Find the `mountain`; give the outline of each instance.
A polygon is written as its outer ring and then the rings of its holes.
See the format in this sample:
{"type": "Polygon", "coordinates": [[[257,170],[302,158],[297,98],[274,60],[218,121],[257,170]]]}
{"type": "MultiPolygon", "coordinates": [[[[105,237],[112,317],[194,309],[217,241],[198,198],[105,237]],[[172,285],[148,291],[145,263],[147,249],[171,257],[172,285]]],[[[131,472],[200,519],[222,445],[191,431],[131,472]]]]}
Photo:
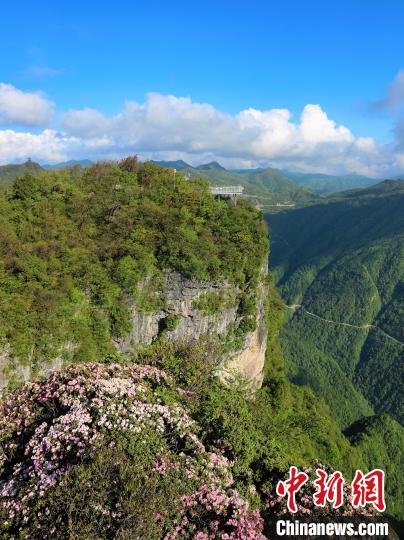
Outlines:
{"type": "Polygon", "coordinates": [[[208,170],[225,171],[227,170],[223,167],[217,162],[215,161],[213,161],[206,164],[203,164],[196,167],[197,170],[201,170],[203,171],[208,170]]]}
{"type": "Polygon", "coordinates": [[[282,332],[282,344],[291,379],[299,384],[308,384],[327,401],[341,425],[345,427],[361,417],[376,413],[387,412],[402,422],[403,369],[404,315],[404,182],[387,180],[369,188],[349,191],[329,196],[314,205],[266,216],[270,227],[271,245],[270,264],[274,271],[280,291],[289,309],[289,319],[282,332]]]}
{"type": "Polygon", "coordinates": [[[317,198],[310,189],[298,185],[291,179],[276,169],[271,168],[259,169],[254,170],[243,173],[241,176],[246,184],[246,189],[253,191],[264,211],[267,207],[270,211],[274,209],[273,205],[278,203],[282,205],[297,205],[307,204],[315,202],[317,198]]]}
{"type": "Polygon", "coordinates": [[[79,165],[83,167],[87,167],[91,165],[93,163],[91,160],[87,159],[82,159],[84,160],[71,160],[54,164],[44,164],[42,167],[45,169],[57,169],[73,167],[74,166],[79,165]]]}
{"type": "MultiPolygon", "coordinates": [[[[286,379],[278,338],[285,310],[271,277],[265,274],[268,251],[267,229],[260,213],[243,198],[237,204],[212,197],[207,182],[197,181],[131,157],[119,163],[98,163],[86,169],[39,172],[18,177],[10,188],[0,190],[0,368],[6,372],[11,388],[0,401],[0,537],[53,538],[56,522],[61,538],[102,538],[109,530],[114,538],[162,538],[181,522],[185,538],[194,536],[198,529],[236,538],[262,538],[277,517],[275,487],[279,479],[285,480],[292,465],[315,468],[318,459],[328,471],[341,470],[349,483],[356,469],[381,468],[387,470],[386,494],[389,511],[399,518],[403,513],[400,491],[402,428],[386,414],[366,420],[361,417],[343,433],[327,403],[307,386],[303,388],[286,379]],[[252,385],[251,372],[258,368],[266,374],[261,386],[252,385]],[[236,370],[226,374],[224,369],[242,347],[236,370]],[[36,379],[35,383],[22,384],[22,379],[36,379]]],[[[336,520],[333,508],[310,509],[313,518],[336,520]]],[[[395,332],[391,315],[383,322],[386,332],[395,332]]],[[[358,206],[359,194],[340,196],[358,206]]],[[[396,193],[397,185],[389,183],[379,189],[396,193]]],[[[380,193],[367,197],[380,205],[380,193]]],[[[287,512],[284,500],[278,513],[287,512]]]]}
{"type": "Polygon", "coordinates": [[[9,164],[0,166],[0,185],[11,184],[14,179],[27,173],[31,173],[35,174],[41,171],[49,169],[54,169],[69,168],[78,165],[83,167],[87,167],[93,163],[89,160],[72,160],[55,164],[47,164],[41,165],[29,159],[25,163],[19,164],[9,164]]]}
{"type": "Polygon", "coordinates": [[[151,161],[154,163],[162,167],[171,168],[173,168],[177,170],[182,171],[193,167],[185,162],[185,161],[181,160],[177,160],[175,161],[151,161]]]}
{"type": "Polygon", "coordinates": [[[354,173],[340,176],[317,173],[304,173],[285,171],[286,175],[300,185],[303,185],[309,188],[315,193],[322,196],[341,191],[356,188],[362,188],[369,187],[380,182],[380,179],[376,179],[354,173]]]}
{"type": "Polygon", "coordinates": [[[41,166],[37,163],[28,159],[25,163],[19,164],[11,164],[0,166],[0,185],[11,184],[15,178],[26,173],[31,173],[35,174],[43,170],[41,166]]]}
{"type": "Polygon", "coordinates": [[[205,177],[211,184],[219,186],[234,185],[242,185],[245,189],[244,195],[252,202],[263,210],[271,212],[277,211],[284,206],[292,206],[313,203],[319,198],[308,188],[301,186],[278,170],[271,168],[262,168],[242,170],[227,170],[215,161],[195,167],[191,166],[181,161],[159,161],[154,163],[164,167],[174,168],[191,177],[205,177]]]}

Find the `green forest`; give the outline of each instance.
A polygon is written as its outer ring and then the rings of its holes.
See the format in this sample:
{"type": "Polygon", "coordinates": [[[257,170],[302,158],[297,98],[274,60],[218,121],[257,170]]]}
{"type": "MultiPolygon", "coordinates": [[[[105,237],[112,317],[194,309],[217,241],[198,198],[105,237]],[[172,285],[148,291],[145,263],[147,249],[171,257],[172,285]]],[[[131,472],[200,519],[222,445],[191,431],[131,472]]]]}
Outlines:
{"type": "Polygon", "coordinates": [[[321,204],[268,216],[271,232],[271,264],[283,297],[288,305],[301,305],[299,309],[290,310],[290,318],[283,331],[282,343],[292,378],[300,383],[308,384],[324,397],[335,411],[340,424],[344,427],[373,410],[378,413],[387,412],[402,422],[403,341],[404,213],[404,183],[400,181],[386,181],[373,187],[328,197],[321,204]]]}
{"type": "Polygon", "coordinates": [[[243,286],[257,279],[268,249],[266,228],[259,215],[245,202],[234,205],[211,198],[206,181],[199,180],[188,182],[174,172],[149,163],[141,165],[134,159],[115,164],[100,163],[88,169],[69,169],[45,172],[35,175],[28,173],[16,179],[11,188],[0,191],[0,339],[11,346],[13,357],[23,362],[35,362],[54,356],[67,341],[66,336],[79,345],[74,352],[74,359],[94,360],[113,351],[111,338],[127,334],[129,321],[125,300],[128,296],[136,298],[140,310],[153,310],[164,301],[160,288],[160,277],[165,270],[174,269],[186,276],[198,279],[225,280],[243,286]],[[150,278],[146,290],[137,286],[146,277],[150,278]]]}
{"type": "MultiPolygon", "coordinates": [[[[287,311],[287,320],[280,334],[280,340],[290,380],[299,385],[309,386],[326,401],[344,432],[363,448],[369,458],[377,448],[388,453],[386,442],[395,438],[387,434],[392,430],[402,438],[403,404],[403,309],[404,183],[400,181],[386,181],[370,188],[350,191],[324,198],[320,204],[266,216],[270,228],[271,246],[270,264],[286,306],[291,306],[287,311]]],[[[400,454],[397,446],[393,452],[400,454]]]]}

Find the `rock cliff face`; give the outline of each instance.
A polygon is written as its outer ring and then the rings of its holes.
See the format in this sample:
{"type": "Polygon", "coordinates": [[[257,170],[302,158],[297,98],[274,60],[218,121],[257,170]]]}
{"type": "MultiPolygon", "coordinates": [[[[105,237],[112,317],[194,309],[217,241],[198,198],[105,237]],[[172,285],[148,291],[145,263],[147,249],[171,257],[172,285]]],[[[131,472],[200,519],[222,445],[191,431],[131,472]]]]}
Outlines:
{"type": "Polygon", "coordinates": [[[266,350],[267,332],[265,321],[265,302],[266,288],[262,287],[258,302],[257,317],[257,328],[252,332],[248,332],[245,338],[243,347],[233,353],[224,366],[225,371],[231,372],[233,370],[242,374],[247,379],[251,381],[252,385],[259,388],[262,383],[264,375],[263,371],[264,367],[266,350]]]}
{"type": "MultiPolygon", "coordinates": [[[[151,344],[163,330],[167,338],[171,340],[178,340],[192,343],[198,340],[202,335],[219,336],[225,337],[232,326],[237,326],[241,319],[236,301],[230,306],[226,305],[215,314],[206,314],[196,306],[197,300],[205,295],[216,294],[236,293],[241,292],[226,283],[217,284],[210,282],[201,282],[185,278],[178,273],[172,272],[165,275],[165,283],[166,303],[165,307],[156,313],[146,314],[139,312],[135,307],[131,308],[132,330],[125,338],[115,342],[120,351],[125,352],[140,344],[151,344]],[[174,317],[178,325],[172,329],[165,329],[165,322],[168,317],[174,317]]],[[[250,380],[254,386],[260,386],[262,382],[266,347],[266,332],[264,308],[264,303],[266,292],[264,286],[260,286],[258,291],[257,320],[256,330],[246,333],[243,345],[240,349],[231,351],[223,361],[223,371],[237,371],[250,380]]]]}
{"type": "MultiPolygon", "coordinates": [[[[130,309],[133,330],[124,338],[116,341],[115,346],[124,353],[141,345],[149,345],[163,332],[169,340],[193,343],[203,336],[220,337],[225,338],[231,328],[237,327],[241,320],[237,298],[240,291],[229,284],[223,283],[202,282],[184,278],[180,273],[170,272],[164,276],[165,307],[154,313],[141,313],[133,305],[130,309]],[[197,300],[208,295],[219,295],[233,298],[234,302],[226,302],[213,314],[208,314],[197,307],[197,300]],[[167,325],[168,320],[176,321],[172,328],[167,325]]],[[[224,377],[226,373],[238,372],[250,380],[253,386],[259,387],[262,383],[266,346],[266,332],[264,308],[265,286],[261,285],[258,291],[256,330],[245,333],[243,345],[239,349],[230,351],[224,356],[221,371],[224,377]]],[[[31,379],[33,375],[31,367],[14,362],[8,349],[3,349],[0,353],[0,390],[6,386],[11,379],[25,381],[31,379]]],[[[38,375],[46,375],[51,371],[63,367],[62,355],[42,365],[38,375]]],[[[74,350],[74,345],[70,344],[66,349],[74,350]]]]}
{"type": "MultiPolygon", "coordinates": [[[[14,360],[8,347],[7,347],[0,351],[0,392],[8,385],[11,380],[18,382],[25,382],[34,378],[33,370],[30,364],[20,364],[14,360]]],[[[60,356],[49,361],[43,362],[40,368],[37,372],[37,375],[42,376],[46,376],[52,371],[60,369],[63,367],[63,358],[60,356]]]]}

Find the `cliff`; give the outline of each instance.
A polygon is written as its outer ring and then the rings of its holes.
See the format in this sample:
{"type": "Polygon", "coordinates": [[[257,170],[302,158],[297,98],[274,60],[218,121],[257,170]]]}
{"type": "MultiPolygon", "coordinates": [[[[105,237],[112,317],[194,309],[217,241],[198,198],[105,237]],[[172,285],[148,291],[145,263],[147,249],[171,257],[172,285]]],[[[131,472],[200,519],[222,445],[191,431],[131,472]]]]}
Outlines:
{"type": "Polygon", "coordinates": [[[100,163],[84,170],[49,171],[17,178],[11,187],[0,191],[0,387],[15,381],[26,381],[72,363],[108,361],[116,355],[131,358],[136,350],[154,345],[161,339],[186,343],[196,343],[202,336],[212,338],[220,348],[221,367],[231,371],[237,369],[258,387],[262,380],[266,334],[264,317],[265,275],[263,268],[268,254],[267,230],[261,214],[245,200],[239,200],[237,204],[212,197],[207,183],[201,180],[184,180],[180,174],[147,163],[142,165],[132,158],[117,164],[100,163]]]}
{"type": "MultiPolygon", "coordinates": [[[[130,307],[131,323],[131,331],[123,338],[115,341],[117,347],[123,354],[139,345],[151,345],[163,332],[168,340],[190,343],[198,341],[203,335],[224,341],[234,329],[239,328],[243,318],[240,308],[241,290],[227,283],[205,282],[187,278],[176,272],[169,272],[164,277],[165,307],[153,313],[141,313],[133,303],[130,307]],[[215,310],[204,309],[201,300],[208,298],[218,298],[219,302],[215,310]],[[173,320],[171,324],[166,323],[173,320]]],[[[261,283],[257,288],[257,297],[255,319],[255,329],[244,333],[239,347],[228,350],[223,356],[222,367],[223,371],[237,371],[252,382],[253,386],[260,386],[262,382],[265,357],[267,333],[265,323],[265,300],[267,288],[261,283]]],[[[261,281],[264,282],[266,267],[262,272],[261,281]]]]}
{"type": "MultiPolygon", "coordinates": [[[[267,333],[265,323],[265,299],[267,291],[263,281],[267,270],[263,270],[260,284],[257,288],[257,296],[254,331],[239,332],[239,339],[232,341],[225,346],[225,342],[240,326],[244,318],[240,308],[240,300],[244,291],[226,282],[218,283],[187,278],[177,272],[169,272],[164,275],[163,290],[165,298],[164,307],[155,312],[145,313],[139,310],[132,301],[129,306],[131,329],[124,337],[113,340],[115,347],[124,355],[143,346],[151,345],[163,336],[170,341],[193,344],[202,337],[221,342],[224,346],[220,371],[223,376],[231,375],[232,372],[238,372],[251,382],[255,388],[262,385],[267,333]],[[218,299],[214,310],[204,307],[203,299],[218,299]]],[[[5,387],[11,381],[27,381],[34,377],[33,371],[30,364],[23,365],[13,360],[9,346],[0,353],[0,389],[5,387]]],[[[70,363],[75,346],[71,343],[64,347],[65,357],[61,354],[54,358],[43,362],[35,375],[43,376],[70,363]]]]}

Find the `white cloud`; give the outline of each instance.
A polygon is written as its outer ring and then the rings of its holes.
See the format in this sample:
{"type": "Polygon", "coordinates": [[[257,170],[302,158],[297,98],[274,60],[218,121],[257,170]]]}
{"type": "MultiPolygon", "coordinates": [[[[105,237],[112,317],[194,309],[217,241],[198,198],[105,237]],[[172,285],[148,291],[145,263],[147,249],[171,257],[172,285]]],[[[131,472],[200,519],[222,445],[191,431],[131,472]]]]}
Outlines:
{"type": "Polygon", "coordinates": [[[67,160],[67,151],[72,142],[65,138],[58,136],[58,134],[52,130],[44,130],[39,134],[35,134],[24,132],[18,132],[9,129],[7,130],[0,130],[0,163],[4,163],[17,162],[25,160],[29,157],[44,162],[55,162],[67,160]]]}
{"type": "Polygon", "coordinates": [[[382,109],[398,110],[404,107],[404,69],[401,69],[396,76],[392,83],[388,87],[385,95],[383,99],[378,101],[374,104],[375,108],[382,109]]]}
{"type": "Polygon", "coordinates": [[[96,136],[101,133],[105,132],[109,129],[110,123],[101,113],[96,110],[89,108],[79,110],[71,110],[63,115],[63,126],[69,132],[82,137],[91,137],[96,136]]]}
{"type": "Polygon", "coordinates": [[[319,105],[309,104],[305,106],[298,121],[293,121],[291,112],[286,109],[272,109],[263,111],[251,108],[242,111],[235,115],[224,113],[205,103],[194,103],[191,99],[153,93],[148,95],[144,103],[127,102],[118,114],[108,117],[93,109],[69,111],[62,118],[63,129],[71,135],[82,138],[88,142],[94,137],[109,141],[104,150],[117,155],[132,152],[155,157],[180,154],[185,159],[200,162],[201,155],[236,164],[270,165],[304,170],[319,170],[338,173],[353,170],[360,173],[377,175],[385,166],[385,158],[372,138],[356,138],[349,129],[331,120],[319,105]]]}
{"type": "Polygon", "coordinates": [[[28,157],[34,160],[44,163],[55,163],[67,160],[73,158],[79,158],[90,157],[94,159],[102,157],[113,158],[120,155],[110,151],[113,142],[106,137],[95,137],[87,140],[62,133],[50,129],[46,129],[39,133],[18,132],[10,129],[5,130],[0,130],[0,164],[2,164],[25,161],[28,157]]]}
{"type": "Polygon", "coordinates": [[[26,92],[20,90],[9,84],[0,83],[0,124],[5,126],[18,125],[34,127],[47,126],[52,118],[54,107],[53,103],[38,93],[26,92]]]}
{"type": "Polygon", "coordinates": [[[0,131],[0,162],[9,162],[23,159],[29,156],[33,159],[54,162],[73,158],[112,159],[135,152],[143,158],[164,159],[183,159],[194,164],[216,160],[229,167],[270,166],[294,170],[336,173],[354,172],[376,176],[393,175],[401,166],[401,150],[397,147],[398,131],[395,144],[381,146],[371,137],[357,137],[345,126],[336,124],[318,104],[309,104],[304,107],[299,118],[294,119],[288,109],[261,110],[249,108],[232,115],[219,110],[206,103],[195,103],[190,98],[153,93],[148,95],[143,103],[128,101],[116,115],[108,116],[94,109],[70,110],[61,116],[61,131],[47,130],[37,134],[16,132],[11,130],[0,131]]]}

